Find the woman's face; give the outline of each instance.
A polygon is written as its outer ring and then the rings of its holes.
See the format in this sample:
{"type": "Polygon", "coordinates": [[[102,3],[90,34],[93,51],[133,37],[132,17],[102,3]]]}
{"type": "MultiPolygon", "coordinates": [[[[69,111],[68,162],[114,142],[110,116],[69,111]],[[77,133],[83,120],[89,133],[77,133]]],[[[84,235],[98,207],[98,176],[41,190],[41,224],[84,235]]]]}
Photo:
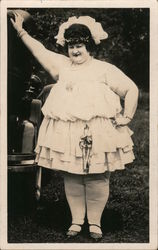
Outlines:
{"type": "Polygon", "coordinates": [[[78,44],[68,45],[68,54],[72,62],[76,64],[80,64],[86,62],[89,57],[89,53],[86,48],[85,44],[81,43],[76,43],[78,44]]]}

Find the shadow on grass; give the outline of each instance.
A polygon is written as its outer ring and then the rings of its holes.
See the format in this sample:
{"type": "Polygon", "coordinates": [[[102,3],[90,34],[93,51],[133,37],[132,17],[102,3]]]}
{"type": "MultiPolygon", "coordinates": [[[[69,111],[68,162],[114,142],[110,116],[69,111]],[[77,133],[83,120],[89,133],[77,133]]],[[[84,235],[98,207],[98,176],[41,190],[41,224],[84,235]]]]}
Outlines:
{"type": "MultiPolygon", "coordinates": [[[[71,223],[71,216],[70,212],[63,189],[63,181],[60,175],[55,173],[50,177],[50,175],[48,184],[44,179],[45,184],[42,189],[41,197],[40,201],[36,203],[33,193],[33,187],[34,179],[33,175],[18,174],[20,175],[14,174],[9,175],[8,188],[8,243],[15,243],[72,243],[92,243],[92,241],[89,237],[88,232],[88,226],[86,221],[81,234],[73,240],[68,240],[65,234],[71,223]]],[[[104,243],[143,243],[148,242],[149,233],[148,216],[148,180],[144,179],[144,176],[148,176],[147,166],[139,167],[134,166],[123,172],[118,171],[111,176],[111,180],[110,182],[111,188],[109,200],[102,216],[102,228],[104,237],[101,242],[104,243]]]]}
{"type": "MultiPolygon", "coordinates": [[[[24,208],[24,211],[20,211],[20,216],[18,213],[10,214],[8,218],[9,220],[9,227],[8,242],[11,243],[31,243],[29,242],[36,243],[45,242],[50,243],[73,242],[77,242],[90,243],[93,241],[89,238],[88,229],[88,225],[87,221],[85,222],[81,235],[80,235],[74,239],[67,239],[66,234],[65,234],[67,230],[71,224],[71,217],[68,205],[66,200],[62,200],[64,201],[52,202],[52,203],[44,201],[40,201],[37,205],[36,209],[25,215],[26,208],[24,208]]],[[[102,226],[103,234],[112,233],[119,231],[123,229],[122,218],[121,214],[115,211],[109,209],[105,209],[102,218],[102,226]]]]}

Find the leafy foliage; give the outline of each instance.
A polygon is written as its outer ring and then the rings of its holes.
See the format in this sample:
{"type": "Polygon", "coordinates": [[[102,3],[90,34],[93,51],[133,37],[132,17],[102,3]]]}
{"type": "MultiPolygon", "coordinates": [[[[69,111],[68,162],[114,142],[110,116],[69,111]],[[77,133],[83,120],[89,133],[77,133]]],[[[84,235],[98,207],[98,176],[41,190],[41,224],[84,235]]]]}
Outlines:
{"type": "MultiPolygon", "coordinates": [[[[141,89],[148,90],[149,86],[149,16],[149,9],[145,8],[123,8],[119,9],[111,8],[51,8],[32,8],[30,9],[26,9],[32,16],[34,20],[36,25],[33,27],[32,32],[33,36],[42,42],[48,49],[53,50],[57,52],[62,52],[60,46],[56,47],[56,42],[54,38],[58,31],[60,24],[67,20],[71,16],[89,15],[97,20],[95,21],[101,22],[103,27],[107,32],[110,37],[106,40],[99,46],[96,57],[102,60],[106,60],[114,64],[124,71],[128,76],[132,78],[141,89]]],[[[51,81],[47,78],[44,82],[51,81]]],[[[37,62],[36,65],[37,68],[37,62]]]]}

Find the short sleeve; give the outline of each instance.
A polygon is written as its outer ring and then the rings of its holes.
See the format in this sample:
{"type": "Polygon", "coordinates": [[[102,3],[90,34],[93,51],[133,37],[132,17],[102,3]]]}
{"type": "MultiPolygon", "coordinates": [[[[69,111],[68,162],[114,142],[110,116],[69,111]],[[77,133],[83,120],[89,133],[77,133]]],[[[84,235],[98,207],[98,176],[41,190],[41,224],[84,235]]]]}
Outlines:
{"type": "Polygon", "coordinates": [[[128,118],[132,119],[135,113],[137,107],[138,101],[138,89],[135,83],[119,69],[116,66],[112,65],[109,64],[108,67],[106,74],[106,79],[107,83],[112,90],[121,97],[124,98],[124,116],[127,116],[128,118]]]}
{"type": "Polygon", "coordinates": [[[116,93],[121,97],[124,98],[127,92],[131,89],[136,87],[135,83],[124,73],[119,69],[115,66],[111,64],[108,64],[107,70],[106,73],[107,85],[116,93]]]}

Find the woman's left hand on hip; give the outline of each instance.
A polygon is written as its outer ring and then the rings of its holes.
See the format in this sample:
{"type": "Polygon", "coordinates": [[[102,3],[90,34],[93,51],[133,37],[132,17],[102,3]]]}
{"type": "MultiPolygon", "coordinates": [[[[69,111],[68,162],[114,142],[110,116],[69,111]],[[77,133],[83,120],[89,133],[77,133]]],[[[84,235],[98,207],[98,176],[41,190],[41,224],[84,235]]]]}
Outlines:
{"type": "Polygon", "coordinates": [[[128,124],[128,123],[132,120],[126,117],[119,117],[121,118],[117,118],[115,119],[116,125],[117,126],[124,126],[128,124]]]}

